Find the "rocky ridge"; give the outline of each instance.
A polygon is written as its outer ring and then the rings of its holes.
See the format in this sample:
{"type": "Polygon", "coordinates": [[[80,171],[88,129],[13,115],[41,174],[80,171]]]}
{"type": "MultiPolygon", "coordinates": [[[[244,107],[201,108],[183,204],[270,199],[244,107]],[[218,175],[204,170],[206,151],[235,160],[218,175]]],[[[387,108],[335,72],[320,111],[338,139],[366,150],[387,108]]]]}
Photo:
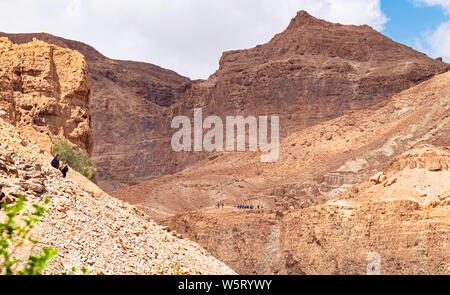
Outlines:
{"type": "MultiPolygon", "coordinates": [[[[408,156],[417,154],[409,150],[424,144],[433,144],[436,150],[450,146],[450,73],[444,73],[403,92],[369,109],[353,112],[341,117],[292,134],[281,142],[279,162],[269,164],[260,162],[259,153],[224,153],[203,161],[180,173],[118,191],[114,196],[129,201],[157,220],[196,241],[238,272],[244,274],[258,274],[277,271],[295,273],[295,268],[286,268],[283,264],[286,258],[276,258],[284,247],[295,247],[295,234],[288,244],[281,248],[281,236],[283,232],[280,220],[292,212],[312,212],[328,201],[342,194],[354,195],[363,190],[358,183],[379,183],[375,188],[382,189],[386,182],[392,184],[388,189],[399,188],[390,174],[380,173],[391,162],[401,170],[407,166],[434,169],[447,169],[443,162],[437,161],[435,156],[424,154],[421,159],[406,165],[408,156]],[[264,215],[231,210],[237,204],[264,204],[264,215]],[[212,209],[217,202],[223,202],[229,208],[223,211],[212,209]],[[247,240],[252,236],[261,236],[257,242],[247,240]],[[232,244],[233,248],[226,250],[221,245],[232,244]],[[231,223],[241,225],[235,228],[231,223]],[[394,159],[404,153],[398,160],[394,159]]],[[[320,226],[321,220],[326,219],[327,210],[316,218],[309,214],[310,221],[320,226]]],[[[405,191],[398,192],[407,196],[414,193],[414,184],[404,183],[405,191]]],[[[448,186],[446,172],[439,172],[436,179],[448,186]]],[[[436,216],[437,223],[447,224],[444,215],[436,216]]],[[[440,183],[430,180],[429,186],[441,187],[440,183]]],[[[382,195],[378,190],[371,196],[376,199],[382,195]]],[[[394,221],[396,215],[385,221],[387,225],[394,221]]],[[[311,267],[307,273],[313,273],[319,270],[311,267]]],[[[436,236],[446,235],[444,231],[437,231],[436,236]]],[[[420,201],[418,206],[424,206],[428,206],[420,201]]],[[[410,156],[417,160],[421,157],[410,156]]],[[[411,227],[416,232],[420,229],[411,227]]],[[[283,226],[289,227],[289,222],[283,226]]],[[[320,272],[325,272],[325,266],[320,272]]]]}
{"type": "Polygon", "coordinates": [[[90,126],[91,118],[89,106],[90,85],[87,65],[83,56],[79,52],[49,44],[35,39],[31,42],[18,45],[13,43],[3,36],[0,40],[0,116],[21,130],[23,134],[31,134],[36,138],[41,148],[49,151],[52,142],[60,138],[66,138],[76,146],[92,153],[93,149],[93,140],[90,126]]]}
{"type": "Polygon", "coordinates": [[[170,130],[170,122],[176,115],[185,115],[192,118],[194,107],[201,107],[205,116],[212,114],[221,116],[236,115],[267,115],[276,114],[281,117],[280,129],[283,136],[340,116],[354,110],[363,109],[377,104],[398,93],[449,69],[448,64],[432,59],[421,53],[391,40],[367,26],[349,26],[330,23],[316,18],[301,10],[285,31],[277,35],[267,43],[250,49],[225,52],[220,61],[220,68],[206,80],[192,81],[173,72],[148,64],[108,59],[92,48],[79,42],[59,38],[46,34],[6,34],[13,42],[22,43],[35,37],[50,43],[78,50],[86,56],[92,79],[92,122],[95,144],[94,157],[96,161],[98,184],[107,191],[111,191],[177,172],[214,155],[207,153],[176,153],[171,150],[170,140],[174,130],[170,130]]]}
{"type": "Polygon", "coordinates": [[[287,274],[318,275],[366,274],[373,271],[386,275],[437,274],[448,275],[450,271],[450,251],[448,247],[450,227],[450,170],[450,153],[448,148],[443,149],[425,145],[411,150],[397,157],[393,163],[373,177],[321,205],[311,206],[305,209],[289,210],[282,213],[268,210],[240,210],[229,207],[222,209],[213,208],[178,214],[167,219],[167,223],[170,228],[189,237],[202,245],[214,255],[234,268],[239,274],[287,274]],[[375,265],[378,260],[379,266],[375,265]]]}
{"type": "MultiPolygon", "coordinates": [[[[47,208],[51,211],[33,231],[33,237],[40,241],[38,249],[44,247],[51,246],[59,251],[57,257],[51,261],[48,273],[70,271],[73,265],[79,268],[86,266],[92,274],[171,274],[178,266],[181,273],[194,274],[231,274],[235,272],[213,257],[198,245],[158,225],[134,207],[109,196],[88,180],[74,171],[70,171],[67,179],[63,179],[58,171],[50,167],[51,156],[32,143],[26,136],[20,133],[12,126],[0,119],[0,183],[5,185],[4,191],[11,202],[19,194],[25,195],[30,203],[41,203],[46,196],[51,200],[47,208]]],[[[32,252],[29,244],[20,249],[19,254],[24,256],[32,252]]],[[[0,219],[5,219],[4,213],[0,212],[0,219]]]]}

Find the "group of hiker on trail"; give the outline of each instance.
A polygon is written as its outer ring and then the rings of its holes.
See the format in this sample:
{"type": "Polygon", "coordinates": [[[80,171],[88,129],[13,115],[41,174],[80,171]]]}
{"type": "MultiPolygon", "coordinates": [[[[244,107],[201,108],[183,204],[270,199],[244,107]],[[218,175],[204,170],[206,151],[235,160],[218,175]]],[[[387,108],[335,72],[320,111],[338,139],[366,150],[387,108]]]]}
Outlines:
{"type": "MultiPolygon", "coordinates": [[[[258,206],[250,205],[246,205],[236,204],[236,207],[234,208],[241,209],[246,209],[250,210],[257,209],[263,209],[263,205],[256,205],[258,206]]],[[[217,206],[219,208],[221,207],[224,208],[224,203],[219,203],[218,201],[217,206]]]]}
{"type": "Polygon", "coordinates": [[[59,154],[57,154],[53,160],[52,159],[51,166],[56,169],[58,169],[62,174],[64,179],[65,177],[66,179],[67,174],[69,170],[69,168],[66,162],[62,161],[64,162],[60,163],[61,162],[59,158],[59,154]]]}
{"type": "Polygon", "coordinates": [[[263,205],[256,205],[258,206],[250,205],[245,205],[237,204],[236,207],[238,209],[244,209],[251,210],[256,209],[260,210],[258,209],[263,209],[263,205]]]}

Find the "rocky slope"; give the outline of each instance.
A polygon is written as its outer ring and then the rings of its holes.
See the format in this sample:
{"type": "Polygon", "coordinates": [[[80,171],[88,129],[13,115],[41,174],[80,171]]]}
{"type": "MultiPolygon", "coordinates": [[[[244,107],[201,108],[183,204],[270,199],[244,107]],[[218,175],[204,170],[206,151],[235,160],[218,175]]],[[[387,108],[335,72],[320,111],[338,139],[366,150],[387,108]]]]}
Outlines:
{"type": "Polygon", "coordinates": [[[172,71],[161,68],[152,64],[130,61],[113,60],[106,57],[90,46],[76,41],[69,40],[44,33],[28,34],[12,34],[0,33],[0,36],[6,36],[15,43],[21,44],[29,42],[36,38],[50,44],[54,44],[60,47],[76,50],[83,54],[89,66],[89,73],[91,80],[91,95],[92,129],[94,141],[94,155],[97,171],[97,182],[104,190],[109,191],[173,172],[175,166],[171,164],[172,159],[164,152],[168,147],[161,142],[161,133],[167,131],[168,126],[165,119],[167,107],[179,100],[181,96],[192,83],[189,79],[181,76],[172,71]]]}
{"type": "Polygon", "coordinates": [[[450,250],[449,246],[450,220],[450,149],[438,149],[431,146],[424,146],[405,153],[386,169],[381,177],[382,181],[367,181],[355,187],[353,191],[321,206],[312,207],[288,214],[283,220],[280,234],[282,253],[284,260],[284,273],[330,274],[366,274],[368,264],[372,266],[373,252],[379,257],[381,274],[436,274],[446,275],[450,274],[450,250]]]}
{"type": "MultiPolygon", "coordinates": [[[[277,238],[283,232],[276,227],[277,221],[291,209],[313,208],[365,181],[382,169],[397,156],[420,144],[432,144],[438,147],[450,147],[450,72],[437,76],[419,85],[394,96],[389,100],[366,110],[356,111],[341,117],[292,134],[282,141],[280,148],[280,159],[274,163],[261,163],[259,153],[224,153],[203,161],[180,173],[115,192],[113,196],[129,201],[148,214],[198,242],[227,264],[240,273],[264,273],[277,269],[281,271],[287,268],[271,266],[260,261],[266,261],[269,254],[280,253],[277,238]],[[215,211],[212,215],[208,213],[217,202],[222,202],[232,208],[236,203],[245,204],[263,204],[265,214],[251,214],[249,219],[245,213],[215,211]],[[228,251],[216,252],[226,240],[232,246],[228,251]],[[258,242],[249,242],[246,237],[257,236],[264,232],[258,242]],[[231,220],[241,225],[232,233],[231,220]],[[249,260],[237,259],[242,253],[248,253],[249,260]],[[252,224],[261,224],[258,229],[252,224]],[[266,248],[268,252],[260,252],[266,248]],[[218,239],[224,241],[216,243],[218,239]]],[[[321,223],[322,215],[316,219],[311,217],[311,222],[321,223]]],[[[443,174],[439,174],[443,182],[447,181],[443,174]]]]}
{"type": "Polygon", "coordinates": [[[292,134],[282,141],[280,148],[280,159],[274,163],[260,163],[260,153],[220,153],[193,166],[179,173],[117,191],[113,195],[137,205],[155,218],[160,219],[172,214],[211,206],[217,202],[227,202],[230,206],[238,202],[261,202],[269,209],[284,211],[292,208],[299,208],[317,204],[346,190],[369,177],[383,167],[397,155],[420,143],[428,143],[438,146],[450,146],[450,71],[405,91],[371,108],[351,113],[292,134]]]}
{"type": "MultiPolygon", "coordinates": [[[[234,271],[213,257],[198,245],[159,226],[134,207],[109,196],[88,180],[71,170],[67,179],[63,179],[60,173],[49,166],[52,157],[43,151],[17,129],[0,119],[0,183],[5,185],[4,191],[11,200],[19,194],[25,195],[30,203],[41,203],[47,196],[50,200],[48,207],[50,213],[33,231],[33,238],[40,240],[39,248],[51,246],[59,251],[57,257],[51,261],[48,273],[70,271],[73,265],[79,268],[86,266],[92,274],[170,274],[180,267],[179,271],[188,274],[234,274],[234,271]]],[[[31,245],[26,244],[19,249],[18,255],[24,257],[32,251],[31,245]]],[[[0,211],[0,221],[7,217],[0,211]]]]}
{"type": "Polygon", "coordinates": [[[442,149],[431,146],[422,146],[401,155],[382,172],[377,174],[373,181],[369,180],[355,186],[349,191],[323,204],[302,209],[276,213],[269,210],[210,209],[176,215],[166,220],[170,228],[189,237],[202,245],[241,274],[365,274],[377,267],[375,258],[380,261],[380,274],[450,274],[450,251],[448,246],[450,229],[450,152],[448,148],[442,149]]]}
{"type": "Polygon", "coordinates": [[[425,55],[393,41],[367,26],[344,26],[317,19],[301,10],[285,31],[277,35],[269,42],[251,49],[225,52],[220,61],[220,68],[207,81],[191,81],[174,73],[149,64],[109,60],[87,45],[43,34],[23,35],[7,35],[15,42],[23,42],[35,35],[48,42],[80,50],[86,57],[93,81],[91,106],[95,147],[94,155],[98,171],[98,181],[101,187],[108,191],[179,171],[211,155],[207,153],[174,153],[171,148],[170,139],[174,131],[170,129],[170,120],[180,114],[193,117],[193,107],[203,107],[203,113],[222,116],[242,114],[246,115],[277,114],[281,116],[280,130],[284,136],[355,110],[372,106],[439,73],[450,69],[447,64],[429,58],[425,55]]]}
{"type": "Polygon", "coordinates": [[[41,148],[48,150],[55,139],[64,137],[80,148],[84,149],[91,153],[93,149],[93,140],[90,125],[91,116],[89,106],[90,85],[87,65],[82,55],[78,52],[42,42],[35,39],[31,42],[18,45],[12,43],[6,38],[0,38],[0,117],[2,117],[21,130],[24,134],[37,132],[41,134],[39,142],[41,148]]]}
{"type": "MultiPolygon", "coordinates": [[[[18,195],[24,195],[30,203],[42,203],[47,196],[50,200],[49,209],[50,213],[39,226],[33,229],[33,237],[41,242],[38,247],[52,246],[60,252],[52,262],[48,273],[68,271],[72,266],[89,268],[93,274],[169,274],[177,270],[190,274],[234,274],[231,269],[213,257],[198,245],[158,226],[141,212],[132,206],[109,196],[88,180],[74,171],[70,171],[68,178],[64,179],[59,171],[50,167],[52,157],[49,152],[53,140],[66,137],[79,147],[92,151],[92,135],[90,127],[89,86],[87,66],[83,56],[78,52],[35,40],[21,45],[15,45],[5,38],[0,38],[0,178],[9,202],[14,202],[18,195]]],[[[24,243],[16,253],[24,257],[33,251],[31,244],[24,243]]],[[[0,211],[0,221],[6,218],[4,211],[0,211]]]]}

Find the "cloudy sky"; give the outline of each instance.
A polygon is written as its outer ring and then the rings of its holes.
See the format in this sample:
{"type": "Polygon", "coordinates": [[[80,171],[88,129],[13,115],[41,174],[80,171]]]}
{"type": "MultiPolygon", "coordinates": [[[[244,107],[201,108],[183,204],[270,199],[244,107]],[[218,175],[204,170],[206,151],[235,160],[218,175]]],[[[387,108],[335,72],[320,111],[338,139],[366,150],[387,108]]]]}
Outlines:
{"type": "Polygon", "coordinates": [[[11,33],[28,32],[46,32],[59,36],[84,42],[91,45],[110,58],[134,60],[149,62],[178,72],[193,79],[206,78],[218,68],[218,62],[222,52],[227,50],[248,48],[267,42],[277,33],[283,31],[297,11],[303,9],[316,17],[345,24],[368,24],[396,41],[409,45],[434,57],[440,56],[450,63],[450,0],[169,0],[0,0],[0,31],[11,33]]]}

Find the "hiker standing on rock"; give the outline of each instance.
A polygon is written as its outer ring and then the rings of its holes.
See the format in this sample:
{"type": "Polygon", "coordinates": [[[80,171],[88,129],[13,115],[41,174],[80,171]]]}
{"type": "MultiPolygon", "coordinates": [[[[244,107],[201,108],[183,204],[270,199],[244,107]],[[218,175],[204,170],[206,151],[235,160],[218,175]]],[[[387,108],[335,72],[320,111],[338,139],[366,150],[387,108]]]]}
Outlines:
{"type": "Polygon", "coordinates": [[[52,159],[51,165],[53,168],[57,169],[61,168],[60,167],[59,168],[60,164],[59,154],[57,154],[53,160],[52,159]]]}
{"type": "Polygon", "coordinates": [[[67,174],[69,170],[69,168],[66,162],[62,162],[62,164],[59,169],[63,175],[63,178],[66,178],[67,174]]]}
{"type": "Polygon", "coordinates": [[[1,209],[1,205],[5,203],[6,203],[6,196],[4,192],[1,190],[3,190],[3,186],[4,185],[0,184],[0,207],[1,209]]]}

